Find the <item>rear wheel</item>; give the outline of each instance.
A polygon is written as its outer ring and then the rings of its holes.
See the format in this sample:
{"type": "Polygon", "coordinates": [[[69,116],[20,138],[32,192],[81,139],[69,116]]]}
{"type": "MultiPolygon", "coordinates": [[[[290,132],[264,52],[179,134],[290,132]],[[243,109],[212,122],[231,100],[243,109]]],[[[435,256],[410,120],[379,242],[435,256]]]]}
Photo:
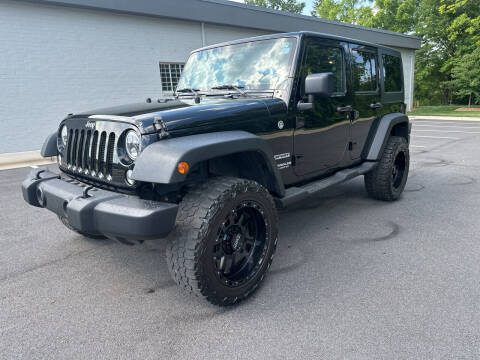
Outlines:
{"type": "Polygon", "coordinates": [[[57,215],[62,224],[70,230],[75,232],[85,237],[98,240],[106,239],[106,237],[102,235],[98,235],[86,233],[76,229],[76,228],[73,227],[65,217],[59,216],[57,215]]]}
{"type": "Polygon", "coordinates": [[[407,140],[402,137],[390,137],[377,167],[372,171],[365,175],[365,182],[366,190],[369,196],[378,200],[391,201],[398,199],[403,191],[408,178],[409,168],[409,150],[407,140]]]}
{"type": "Polygon", "coordinates": [[[169,235],[166,254],[169,270],[176,283],[189,292],[205,298],[210,302],[217,305],[230,305],[238,302],[252,294],[261,283],[272,261],[276,246],[278,221],[276,209],[272,197],[264,187],[253,181],[242,179],[224,178],[214,178],[193,188],[180,203],[175,230],[169,235]]]}

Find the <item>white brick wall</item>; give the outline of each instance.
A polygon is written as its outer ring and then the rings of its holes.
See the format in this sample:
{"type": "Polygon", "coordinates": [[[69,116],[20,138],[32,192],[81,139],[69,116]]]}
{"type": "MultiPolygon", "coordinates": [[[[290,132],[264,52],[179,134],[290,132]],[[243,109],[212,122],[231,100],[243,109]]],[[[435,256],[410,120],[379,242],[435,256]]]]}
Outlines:
{"type": "MultiPolygon", "coordinates": [[[[1,132],[0,153],[34,150],[40,148],[46,136],[55,131],[59,122],[67,113],[83,111],[106,106],[142,101],[147,97],[162,96],[158,62],[184,62],[190,51],[203,45],[201,23],[116,14],[112,13],[40,5],[0,0],[0,120],[1,132]]],[[[205,45],[241,38],[265,34],[260,30],[204,24],[205,45]]],[[[405,71],[410,63],[404,56],[405,71]]],[[[406,83],[410,77],[406,70],[406,83]]]]}

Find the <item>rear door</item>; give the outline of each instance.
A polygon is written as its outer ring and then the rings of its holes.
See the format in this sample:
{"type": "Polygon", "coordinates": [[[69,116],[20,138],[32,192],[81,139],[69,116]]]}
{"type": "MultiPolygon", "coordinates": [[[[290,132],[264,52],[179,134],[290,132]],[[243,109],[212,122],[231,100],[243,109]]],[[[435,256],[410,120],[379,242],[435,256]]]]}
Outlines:
{"type": "Polygon", "coordinates": [[[353,106],[354,110],[351,120],[351,150],[350,155],[353,160],[360,158],[368,136],[370,128],[377,117],[381,116],[383,104],[380,101],[379,70],[377,48],[358,44],[349,44],[351,55],[351,66],[352,86],[354,94],[353,106]]]}
{"type": "Polygon", "coordinates": [[[339,41],[312,37],[304,39],[303,46],[303,59],[300,70],[300,82],[296,101],[302,100],[308,102],[307,98],[304,92],[304,80],[307,75],[317,73],[332,72],[336,79],[336,87],[334,95],[327,98],[318,96],[314,96],[313,109],[296,113],[296,127],[294,135],[295,171],[297,176],[311,175],[316,176],[332,168],[339,166],[347,151],[348,146],[350,121],[348,113],[337,110],[350,104],[351,98],[346,85],[346,65],[345,61],[347,57],[348,45],[339,41]]]}

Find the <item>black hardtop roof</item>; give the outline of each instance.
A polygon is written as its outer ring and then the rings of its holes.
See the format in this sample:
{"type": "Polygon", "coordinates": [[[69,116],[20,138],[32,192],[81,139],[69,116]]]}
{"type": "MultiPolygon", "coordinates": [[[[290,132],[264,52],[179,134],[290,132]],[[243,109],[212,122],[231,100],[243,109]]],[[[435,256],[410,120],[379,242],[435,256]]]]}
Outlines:
{"type": "Polygon", "coordinates": [[[240,39],[214,44],[193,50],[192,53],[198,52],[198,51],[220,47],[230,45],[248,42],[252,41],[256,41],[279,38],[286,37],[295,37],[299,38],[303,36],[310,36],[323,38],[343,41],[347,42],[351,42],[357,44],[369,46],[382,49],[387,49],[391,52],[398,53],[398,57],[402,55],[398,50],[377,44],[371,43],[356,39],[339,36],[323,33],[308,31],[296,31],[298,32],[278,33],[246,38],[240,39]]]}

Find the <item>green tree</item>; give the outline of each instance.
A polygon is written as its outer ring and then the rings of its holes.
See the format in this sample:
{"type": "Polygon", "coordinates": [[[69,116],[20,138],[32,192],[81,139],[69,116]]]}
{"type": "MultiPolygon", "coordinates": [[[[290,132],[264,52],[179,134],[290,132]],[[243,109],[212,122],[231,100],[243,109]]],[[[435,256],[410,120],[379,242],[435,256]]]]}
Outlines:
{"type": "Polygon", "coordinates": [[[311,13],[312,16],[318,16],[321,18],[343,22],[366,26],[372,26],[371,22],[373,17],[372,7],[368,4],[374,0],[369,0],[365,1],[361,0],[314,0],[313,9],[311,13]]]}
{"type": "Polygon", "coordinates": [[[305,2],[299,2],[296,0],[245,0],[246,5],[247,4],[268,8],[295,13],[301,13],[305,7],[305,2]]]}
{"type": "Polygon", "coordinates": [[[459,64],[471,63],[472,59],[470,55],[477,51],[480,46],[480,0],[475,0],[316,0],[312,15],[328,19],[410,34],[418,36],[422,39],[422,48],[416,52],[415,81],[415,97],[421,100],[423,104],[448,103],[454,101],[466,101],[469,93],[475,100],[475,94],[466,87],[466,83],[459,80],[460,72],[475,71],[471,68],[460,69],[459,64]]]}
{"type": "Polygon", "coordinates": [[[467,39],[475,42],[475,45],[480,45],[480,2],[477,0],[442,0],[442,4],[439,8],[440,13],[445,14],[451,14],[454,16],[453,20],[446,30],[449,32],[449,39],[454,41],[467,39]]]}
{"type": "Polygon", "coordinates": [[[456,94],[463,97],[468,97],[468,106],[472,106],[472,100],[476,103],[480,102],[480,73],[479,69],[480,59],[480,47],[477,47],[472,53],[466,54],[456,61],[452,69],[452,75],[453,79],[451,82],[456,94]]]}
{"type": "Polygon", "coordinates": [[[456,52],[456,43],[450,40],[447,29],[449,25],[453,20],[453,15],[440,12],[440,8],[442,0],[420,0],[414,14],[416,21],[411,31],[422,39],[422,48],[416,52],[415,81],[415,97],[420,100],[422,104],[435,104],[452,102],[453,92],[451,88],[451,68],[447,64],[448,60],[454,57],[456,52]]]}
{"type": "Polygon", "coordinates": [[[376,0],[374,5],[375,13],[371,22],[371,26],[377,28],[398,32],[405,33],[412,32],[413,28],[416,23],[416,10],[420,0],[376,0]]]}

